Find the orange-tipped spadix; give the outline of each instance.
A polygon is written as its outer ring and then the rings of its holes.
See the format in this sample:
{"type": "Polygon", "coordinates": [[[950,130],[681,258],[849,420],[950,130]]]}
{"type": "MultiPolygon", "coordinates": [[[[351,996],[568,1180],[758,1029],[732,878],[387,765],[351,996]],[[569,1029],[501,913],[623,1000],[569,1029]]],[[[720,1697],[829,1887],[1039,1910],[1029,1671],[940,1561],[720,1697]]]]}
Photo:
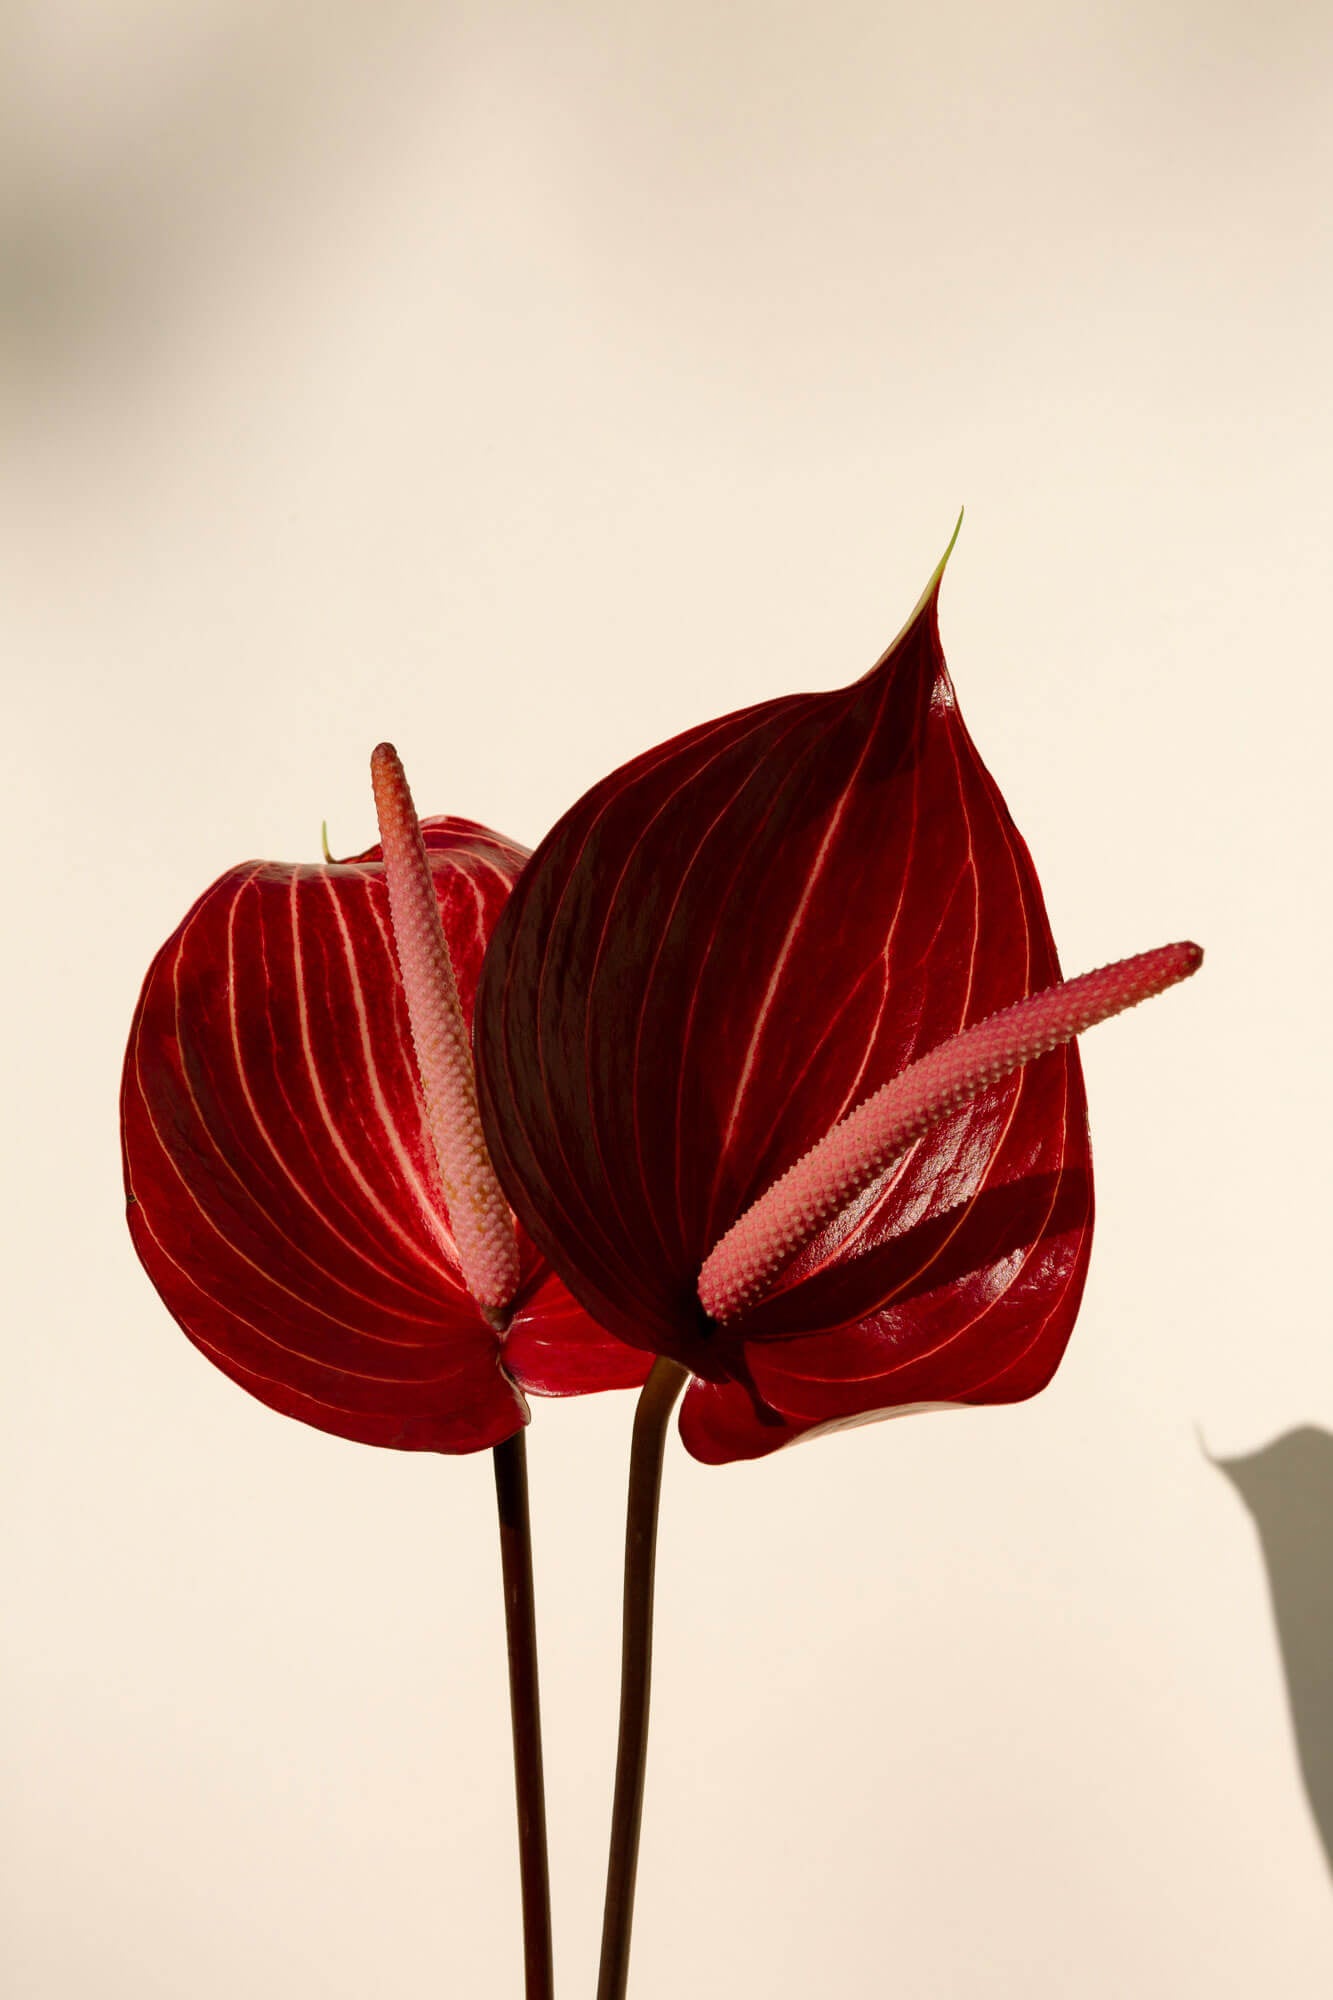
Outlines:
{"type": "Polygon", "coordinates": [[[497,1181],[482,1132],[471,1053],[427,855],[401,761],[392,745],[380,744],[372,754],[371,767],[396,950],[405,993],[416,1061],[447,1209],[466,1286],[489,1320],[502,1327],[519,1283],[519,1255],[511,1212],[497,1181]]]}
{"type": "Polygon", "coordinates": [[[1193,973],[1202,962],[1202,951],[1192,943],[1177,943],[1121,961],[1030,996],[959,1033],[912,1064],[831,1129],[731,1227],[704,1262],[698,1285],[699,1298],[712,1319],[726,1321],[761,1300],[786,1262],[867,1185],[924,1134],[1004,1076],[1075,1037],[1089,1027],[1159,993],[1193,973]]]}

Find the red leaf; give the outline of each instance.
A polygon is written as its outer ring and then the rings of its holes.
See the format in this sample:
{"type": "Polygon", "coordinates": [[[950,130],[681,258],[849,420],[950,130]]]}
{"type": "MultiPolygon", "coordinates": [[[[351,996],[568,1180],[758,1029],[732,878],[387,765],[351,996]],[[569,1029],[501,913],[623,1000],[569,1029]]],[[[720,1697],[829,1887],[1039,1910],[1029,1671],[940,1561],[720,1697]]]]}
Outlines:
{"type": "Polygon", "coordinates": [[[739,1214],[845,1113],[928,1048],[1060,975],[1035,873],[1028,852],[962,724],[937,638],[938,574],[903,633],[868,675],[843,691],[778,699],[713,722],[646,754],[588,792],[544,841],[518,883],[486,957],[474,1040],[488,1146],[515,1211],[575,1295],[610,1330],[693,1370],[680,1424],[689,1449],[710,1461],[758,1455],[809,1429],[920,1404],[1003,1401],[1033,1394],[1054,1372],[1072,1327],[1086,1270],[1093,1206],[1080,1064],[1073,1046],[1050,1054],[980,1097],[921,1141],[805,1247],[763,1303],[721,1328],[705,1318],[694,1290],[704,1257],[739,1214]]]}
{"type": "MultiPolygon", "coordinates": [[[[230,871],[203,896],[152,963],[131,1031],[122,1089],[122,1135],[131,1232],[146,1270],[187,1335],[225,1372],[270,1406],[346,1438],[404,1448],[463,1451],[497,1443],[527,1420],[518,1384],[552,1394],[637,1383],[649,1364],[591,1324],[523,1239],[523,1279],[513,1323],[503,1345],[463,1287],[425,1125],[391,934],[379,848],[349,862],[313,867],[252,863],[230,871]]],[[[485,943],[525,858],[522,850],[466,820],[434,820],[423,827],[465,1014],[470,1016],[485,943]]]]}

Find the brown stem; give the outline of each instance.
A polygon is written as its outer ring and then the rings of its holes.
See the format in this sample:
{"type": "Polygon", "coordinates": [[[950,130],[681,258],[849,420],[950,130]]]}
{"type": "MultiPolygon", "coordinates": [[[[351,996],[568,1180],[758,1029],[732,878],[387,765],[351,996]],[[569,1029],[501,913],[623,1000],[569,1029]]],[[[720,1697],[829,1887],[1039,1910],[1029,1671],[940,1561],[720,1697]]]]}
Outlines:
{"type": "Polygon", "coordinates": [[[651,1672],[651,1649],[655,1560],[661,1475],[668,1417],[689,1374],[680,1364],[661,1356],[655,1362],[640,1396],[633,1425],[627,1508],[619,1736],[597,2000],[623,2000],[626,1994],[646,1759],[651,1672]]]}
{"type": "Polygon", "coordinates": [[[525,1992],[528,2000],[554,2000],[549,1880],[525,1436],[522,1429],[493,1449],[504,1591],[524,1939],[525,1992]]]}

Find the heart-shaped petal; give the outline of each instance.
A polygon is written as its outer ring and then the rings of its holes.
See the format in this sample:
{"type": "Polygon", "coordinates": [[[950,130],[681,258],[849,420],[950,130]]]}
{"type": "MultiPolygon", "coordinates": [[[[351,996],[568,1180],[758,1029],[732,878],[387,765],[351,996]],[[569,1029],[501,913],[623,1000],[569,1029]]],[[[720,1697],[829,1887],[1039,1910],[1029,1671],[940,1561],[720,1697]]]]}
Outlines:
{"type": "MultiPolygon", "coordinates": [[[[589,1321],[523,1240],[521,1284],[510,1329],[514,1361],[463,1285],[424,1117],[393,941],[380,849],[325,867],[253,863],[231,870],[202,897],[152,963],[132,1026],[122,1088],[122,1134],[131,1231],[141,1258],[173,1315],[208,1358],[269,1406],[342,1436],[370,1443],[457,1453],[497,1443],[526,1421],[522,1385],[557,1394],[637,1383],[648,1364],[589,1321]],[[524,1351],[542,1350],[534,1377],[521,1366],[524,1351]]],[[[432,820],[423,829],[466,1019],[470,1016],[485,944],[526,857],[523,850],[467,820],[432,820]]]]}
{"type": "Polygon", "coordinates": [[[1032,860],[962,722],[939,644],[937,573],[905,630],[866,677],[835,693],[791,696],[730,715],[651,751],[595,787],[558,823],[526,868],[486,954],[474,1038],[488,1148],[516,1213],[578,1299],[621,1338],[683,1361],[696,1376],[682,1411],[682,1435],[701,1458],[752,1456],[811,1429],[912,1405],[1001,1400],[1033,1393],[1055,1369],[1074,1321],[1089,1252],[1093,1192],[1079,1059],[1072,1045],[1045,1056],[951,1116],[818,1232],[763,1301],[720,1329],[704,1316],[695,1291],[703,1259],[739,1215],[850,1109],[932,1046],[1060,976],[1032,860]]]}

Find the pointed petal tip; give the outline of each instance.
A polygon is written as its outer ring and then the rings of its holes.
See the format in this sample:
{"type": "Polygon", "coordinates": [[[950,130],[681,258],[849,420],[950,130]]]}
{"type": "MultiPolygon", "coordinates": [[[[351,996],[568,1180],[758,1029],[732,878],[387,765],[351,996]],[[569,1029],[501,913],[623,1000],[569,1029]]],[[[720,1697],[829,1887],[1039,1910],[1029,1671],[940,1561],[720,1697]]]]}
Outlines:
{"type": "Polygon", "coordinates": [[[960,508],[954,527],[944,551],[931,574],[908,623],[910,627],[931,602],[938,597],[940,586],[949,561],[958,540],[963,522],[964,510],[960,508]]]}
{"type": "Polygon", "coordinates": [[[893,640],[877,663],[878,667],[883,667],[924,618],[935,611],[942,579],[962,528],[964,510],[960,509],[954,528],[944,551],[932,572],[912,611],[893,640]]]}

